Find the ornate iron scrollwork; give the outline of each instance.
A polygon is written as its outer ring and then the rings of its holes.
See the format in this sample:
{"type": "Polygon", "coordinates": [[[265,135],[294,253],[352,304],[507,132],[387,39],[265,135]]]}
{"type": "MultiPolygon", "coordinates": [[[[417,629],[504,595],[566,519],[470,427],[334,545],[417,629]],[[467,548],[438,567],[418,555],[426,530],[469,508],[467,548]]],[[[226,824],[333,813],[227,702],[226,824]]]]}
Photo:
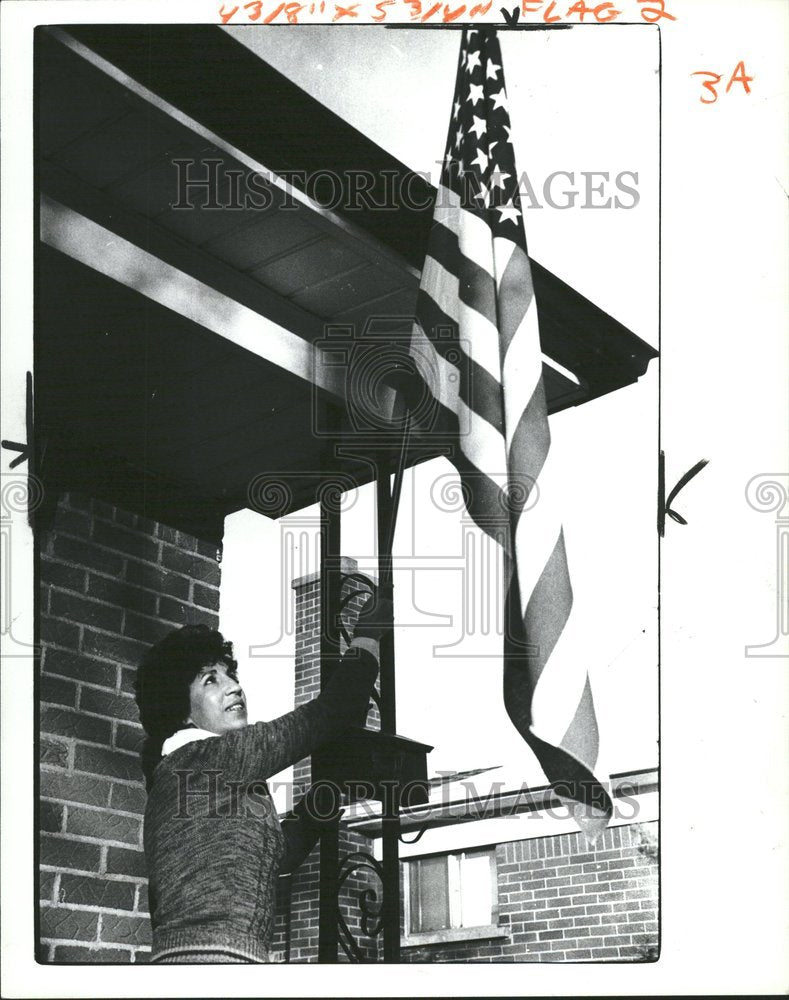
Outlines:
{"type": "MultiPolygon", "coordinates": [[[[340,614],[345,611],[350,602],[355,598],[359,596],[366,595],[374,596],[376,592],[376,588],[372,581],[366,578],[363,574],[357,573],[345,573],[341,575],[341,589],[352,580],[362,584],[366,589],[354,589],[347,592],[340,600],[340,614]]],[[[341,619],[338,622],[338,627],[344,641],[349,645],[351,641],[351,637],[347,629],[341,619]]]]}
{"type": "MultiPolygon", "coordinates": [[[[361,930],[366,937],[375,938],[380,934],[383,926],[383,918],[378,893],[373,887],[359,890],[358,896],[361,930]]],[[[364,852],[353,852],[342,856],[340,862],[338,880],[338,894],[349,877],[356,871],[365,870],[373,872],[383,886],[383,868],[380,862],[371,855],[364,852]]],[[[340,943],[346,955],[351,962],[361,963],[365,961],[364,954],[338,906],[337,914],[340,943]]]]}
{"type": "MultiPolygon", "coordinates": [[[[375,596],[377,589],[374,583],[362,573],[343,573],[341,577],[341,588],[351,581],[361,584],[366,589],[353,589],[346,593],[340,600],[340,614],[344,611],[353,599],[362,595],[375,596]]],[[[351,636],[341,618],[338,623],[339,631],[346,644],[350,645],[351,636]]],[[[370,697],[380,713],[382,708],[380,695],[377,689],[373,688],[370,697]]]]}

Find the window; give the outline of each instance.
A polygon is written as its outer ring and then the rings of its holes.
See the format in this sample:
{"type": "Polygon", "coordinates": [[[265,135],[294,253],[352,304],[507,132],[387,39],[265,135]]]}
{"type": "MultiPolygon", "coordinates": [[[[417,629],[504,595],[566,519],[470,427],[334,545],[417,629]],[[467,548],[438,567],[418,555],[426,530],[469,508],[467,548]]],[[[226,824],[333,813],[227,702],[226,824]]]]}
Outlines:
{"type": "Polygon", "coordinates": [[[498,916],[497,879],[495,849],[489,849],[430,856],[405,863],[404,901],[405,905],[405,938],[422,940],[427,936],[434,940],[455,940],[478,935],[466,933],[474,929],[484,932],[495,932],[498,916]]]}

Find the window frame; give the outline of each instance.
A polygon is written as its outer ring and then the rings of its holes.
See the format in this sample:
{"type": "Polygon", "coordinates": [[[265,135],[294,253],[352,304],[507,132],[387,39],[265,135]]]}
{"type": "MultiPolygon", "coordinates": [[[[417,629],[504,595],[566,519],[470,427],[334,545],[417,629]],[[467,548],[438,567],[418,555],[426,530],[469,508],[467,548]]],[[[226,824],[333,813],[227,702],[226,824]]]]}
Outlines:
{"type": "Polygon", "coordinates": [[[458,851],[442,852],[403,860],[403,877],[404,924],[400,944],[407,946],[510,936],[499,926],[499,903],[497,854],[495,846],[470,848],[458,851]],[[430,931],[411,931],[411,880],[414,865],[431,857],[445,858],[449,907],[449,927],[430,931]],[[462,921],[462,863],[468,856],[487,855],[489,863],[491,896],[491,922],[487,924],[463,926],[462,921]]]}

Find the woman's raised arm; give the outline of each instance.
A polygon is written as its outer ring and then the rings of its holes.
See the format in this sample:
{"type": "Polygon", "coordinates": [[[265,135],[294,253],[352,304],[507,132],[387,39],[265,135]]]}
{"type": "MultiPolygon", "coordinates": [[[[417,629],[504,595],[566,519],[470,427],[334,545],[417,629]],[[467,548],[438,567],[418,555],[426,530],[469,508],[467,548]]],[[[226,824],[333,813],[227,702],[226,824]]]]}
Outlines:
{"type": "Polygon", "coordinates": [[[339,735],[348,727],[363,725],[367,715],[370,697],[378,671],[378,640],[391,616],[391,603],[380,599],[376,604],[370,602],[362,609],[351,644],[324,690],[313,700],[272,721],[256,723],[222,737],[220,755],[225,761],[217,761],[217,767],[233,772],[232,777],[236,780],[266,779],[310,754],[322,744],[339,735]]]}

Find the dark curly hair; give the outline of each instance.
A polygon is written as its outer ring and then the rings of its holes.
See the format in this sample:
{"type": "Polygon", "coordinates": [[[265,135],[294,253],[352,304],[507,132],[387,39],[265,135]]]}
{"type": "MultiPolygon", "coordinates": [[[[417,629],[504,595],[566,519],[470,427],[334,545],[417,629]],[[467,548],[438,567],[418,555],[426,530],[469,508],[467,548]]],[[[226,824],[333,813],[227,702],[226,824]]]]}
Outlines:
{"type": "Polygon", "coordinates": [[[187,625],[168,634],[148,651],[138,667],[135,682],[135,694],[141,722],[147,736],[141,752],[141,762],[148,789],[151,783],[153,771],[160,758],[162,744],[170,736],[183,727],[190,710],[189,688],[194,678],[204,666],[222,662],[235,671],[238,665],[233,656],[232,642],[225,640],[221,633],[202,624],[187,625]]]}

